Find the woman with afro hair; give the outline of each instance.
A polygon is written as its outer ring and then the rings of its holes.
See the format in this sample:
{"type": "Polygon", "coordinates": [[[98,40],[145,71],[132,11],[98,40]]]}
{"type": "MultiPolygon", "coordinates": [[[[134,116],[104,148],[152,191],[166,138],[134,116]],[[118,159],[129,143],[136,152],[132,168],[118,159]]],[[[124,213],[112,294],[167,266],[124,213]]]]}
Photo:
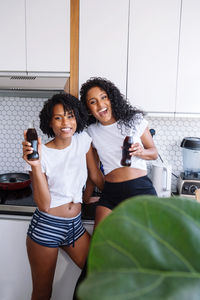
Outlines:
{"type": "Polygon", "coordinates": [[[33,152],[31,145],[26,139],[26,131],[24,132],[23,151],[23,158],[27,162],[32,182],[34,199],[37,206],[36,210],[33,216],[27,232],[27,250],[31,269],[33,286],[32,299],[44,299],[46,300],[51,298],[53,280],[55,271],[59,248],[62,248],[81,269],[84,267],[88,253],[90,237],[83,226],[81,216],[82,190],[87,178],[87,170],[95,185],[102,189],[104,182],[103,176],[96,164],[91,146],[91,139],[86,132],[82,131],[86,127],[87,113],[85,109],[78,99],[69,94],[56,94],[50,99],[46,101],[40,113],[40,127],[43,133],[52,138],[46,145],[41,144],[41,139],[38,139],[38,144],[39,160],[28,160],[27,156],[33,152]]]}
{"type": "MultiPolygon", "coordinates": [[[[144,112],[130,105],[130,104],[120,92],[118,88],[111,82],[105,78],[94,77],[85,82],[80,89],[80,99],[87,109],[89,114],[88,129],[88,133],[92,139],[93,148],[96,153],[96,156],[102,164],[105,176],[105,182],[103,191],[96,208],[95,227],[103,219],[122,201],[130,197],[140,195],[157,195],[151,181],[147,176],[147,171],[146,160],[153,160],[157,159],[158,154],[151,135],[148,128],[148,123],[144,118],[144,112]],[[131,156],[131,164],[129,167],[121,165],[122,149],[124,138],[131,134],[133,138],[133,143],[129,149],[129,153],[131,156]]],[[[84,197],[86,202],[91,194],[91,183],[88,179],[84,197]]]]}

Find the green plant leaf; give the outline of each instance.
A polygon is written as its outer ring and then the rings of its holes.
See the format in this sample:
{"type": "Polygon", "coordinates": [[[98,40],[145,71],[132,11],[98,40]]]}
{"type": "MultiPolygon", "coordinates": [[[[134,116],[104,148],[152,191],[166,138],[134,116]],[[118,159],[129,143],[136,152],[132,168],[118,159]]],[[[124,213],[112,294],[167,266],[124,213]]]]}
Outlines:
{"type": "Polygon", "coordinates": [[[193,200],[178,197],[168,198],[158,198],[151,196],[141,196],[128,199],[121,204],[103,221],[99,225],[96,229],[92,239],[88,262],[88,277],[79,288],[79,296],[81,300],[88,300],[92,299],[99,300],[112,300],[146,299],[151,300],[161,299],[180,300],[200,299],[200,204],[193,200]]]}

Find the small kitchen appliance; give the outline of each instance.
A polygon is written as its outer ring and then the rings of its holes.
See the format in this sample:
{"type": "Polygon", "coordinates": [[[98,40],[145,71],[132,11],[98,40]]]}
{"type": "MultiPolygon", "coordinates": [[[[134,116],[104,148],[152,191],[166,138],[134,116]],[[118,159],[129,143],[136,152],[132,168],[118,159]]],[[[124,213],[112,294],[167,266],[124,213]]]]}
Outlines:
{"type": "Polygon", "coordinates": [[[157,193],[158,197],[170,197],[171,195],[171,179],[172,169],[170,165],[160,164],[153,164],[152,167],[152,182],[155,189],[157,193]]]}
{"type": "Polygon", "coordinates": [[[200,188],[200,138],[194,137],[187,137],[182,140],[180,147],[181,145],[182,149],[183,167],[183,172],[181,172],[180,176],[179,176],[177,185],[178,193],[182,196],[190,197],[195,198],[195,190],[200,188]]]}

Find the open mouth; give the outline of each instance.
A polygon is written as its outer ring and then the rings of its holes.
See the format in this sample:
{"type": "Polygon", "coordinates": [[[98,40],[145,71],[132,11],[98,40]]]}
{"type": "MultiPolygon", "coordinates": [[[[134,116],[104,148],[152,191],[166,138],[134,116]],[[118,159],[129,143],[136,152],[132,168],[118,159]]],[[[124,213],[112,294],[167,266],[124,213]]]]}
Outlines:
{"type": "Polygon", "coordinates": [[[108,109],[107,108],[103,108],[97,112],[100,114],[98,115],[103,116],[107,113],[108,109]]]}

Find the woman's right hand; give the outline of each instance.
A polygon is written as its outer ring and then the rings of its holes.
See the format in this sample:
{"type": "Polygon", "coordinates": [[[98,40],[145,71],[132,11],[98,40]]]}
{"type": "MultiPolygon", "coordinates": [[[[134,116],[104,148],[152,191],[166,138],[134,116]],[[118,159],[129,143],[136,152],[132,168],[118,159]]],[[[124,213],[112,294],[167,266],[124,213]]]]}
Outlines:
{"type": "Polygon", "coordinates": [[[28,160],[27,156],[33,152],[33,148],[31,147],[31,143],[27,141],[26,135],[27,131],[26,129],[24,132],[24,141],[22,142],[23,148],[23,153],[22,157],[29,165],[34,166],[38,166],[40,165],[41,151],[41,139],[39,136],[38,141],[38,146],[39,160],[32,161],[28,160]]]}

